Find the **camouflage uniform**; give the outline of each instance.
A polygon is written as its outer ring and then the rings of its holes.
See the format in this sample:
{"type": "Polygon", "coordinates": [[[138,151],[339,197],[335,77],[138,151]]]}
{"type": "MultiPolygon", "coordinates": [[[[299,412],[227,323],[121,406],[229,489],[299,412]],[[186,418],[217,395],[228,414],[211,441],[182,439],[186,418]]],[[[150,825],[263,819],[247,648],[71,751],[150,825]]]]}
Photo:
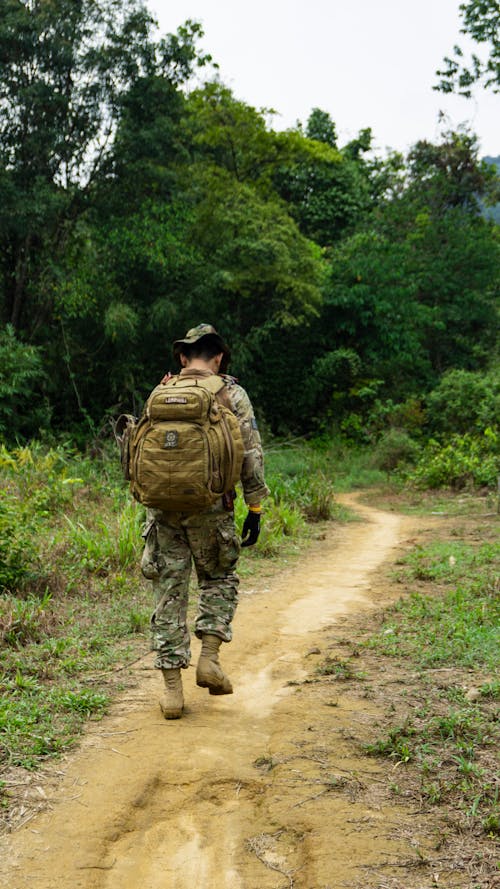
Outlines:
{"type": "MultiPolygon", "coordinates": [[[[153,650],[157,652],[154,667],[165,669],[188,666],[190,659],[190,636],[187,624],[188,590],[193,562],[196,571],[199,588],[198,612],[195,623],[195,634],[199,638],[205,633],[215,635],[228,643],[232,638],[231,624],[236,608],[239,579],[235,571],[241,545],[236,534],[233,509],[227,510],[222,499],[212,507],[193,515],[177,512],[167,512],[155,509],[148,510],[144,535],[145,545],[141,566],[144,576],[152,580],[156,606],[151,621],[153,650]]],[[[226,385],[217,398],[234,412],[240,423],[245,449],[241,480],[245,500],[248,505],[258,504],[269,492],[264,480],[262,446],[251,403],[247,394],[232,377],[224,376],[226,385]]],[[[208,376],[211,372],[182,370],[181,374],[208,376]]]]}

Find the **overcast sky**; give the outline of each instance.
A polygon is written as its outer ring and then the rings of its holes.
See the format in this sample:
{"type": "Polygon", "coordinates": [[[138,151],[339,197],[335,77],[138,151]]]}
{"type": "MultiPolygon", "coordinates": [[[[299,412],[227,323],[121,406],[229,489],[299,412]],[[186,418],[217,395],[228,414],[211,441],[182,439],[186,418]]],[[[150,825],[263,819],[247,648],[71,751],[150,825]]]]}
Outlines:
{"type": "Polygon", "coordinates": [[[378,149],[389,147],[404,151],[419,138],[435,139],[439,136],[438,115],[441,110],[448,115],[452,126],[468,122],[480,138],[481,154],[500,155],[500,97],[480,90],[474,99],[467,100],[434,92],[435,72],[458,39],[465,48],[468,44],[460,34],[459,0],[245,0],[145,0],[159,21],[161,32],[173,32],[189,17],[202,23],[205,34],[200,46],[218,62],[220,79],[232,89],[236,97],[258,108],[272,108],[278,113],[271,123],[276,130],[294,126],[297,120],[305,122],[313,106],[328,111],[336,123],[341,145],[357,134],[359,130],[371,126],[378,149]]]}

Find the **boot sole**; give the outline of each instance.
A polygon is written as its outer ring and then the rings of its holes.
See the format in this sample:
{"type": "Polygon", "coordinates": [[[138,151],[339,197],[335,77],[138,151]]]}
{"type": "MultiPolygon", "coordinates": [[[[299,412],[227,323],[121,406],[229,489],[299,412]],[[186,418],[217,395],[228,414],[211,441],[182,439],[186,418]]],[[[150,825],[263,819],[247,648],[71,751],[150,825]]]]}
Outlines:
{"type": "Polygon", "coordinates": [[[233,694],[233,688],[227,689],[222,686],[218,686],[212,685],[207,682],[202,680],[200,681],[197,680],[197,685],[202,688],[208,688],[209,694],[214,695],[220,695],[233,694]]]}
{"type": "Polygon", "coordinates": [[[182,717],[182,711],[167,711],[162,709],[162,713],[164,718],[167,720],[178,719],[182,717]]]}

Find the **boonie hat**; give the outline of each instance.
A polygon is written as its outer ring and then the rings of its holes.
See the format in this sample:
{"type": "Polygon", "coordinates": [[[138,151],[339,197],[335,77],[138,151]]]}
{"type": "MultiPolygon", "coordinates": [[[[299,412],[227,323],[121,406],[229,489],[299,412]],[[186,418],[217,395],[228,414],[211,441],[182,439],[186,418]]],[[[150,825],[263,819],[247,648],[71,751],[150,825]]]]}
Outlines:
{"type": "Polygon", "coordinates": [[[205,323],[200,323],[196,327],[189,329],[184,338],[176,340],[173,344],[173,349],[174,357],[177,359],[182,351],[182,345],[192,345],[205,337],[209,337],[224,355],[223,362],[225,368],[230,361],[230,349],[212,325],[205,323]]]}

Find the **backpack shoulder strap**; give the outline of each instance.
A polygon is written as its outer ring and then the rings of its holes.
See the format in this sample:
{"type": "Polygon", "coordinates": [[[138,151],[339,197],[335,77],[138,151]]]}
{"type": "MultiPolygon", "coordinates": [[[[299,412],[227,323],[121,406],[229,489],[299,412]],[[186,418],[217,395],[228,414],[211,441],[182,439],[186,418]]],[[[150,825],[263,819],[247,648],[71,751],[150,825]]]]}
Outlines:
{"type": "Polygon", "coordinates": [[[225,386],[225,382],[218,374],[214,374],[201,380],[201,385],[208,389],[211,393],[215,395],[222,390],[225,386]]]}
{"type": "Polygon", "coordinates": [[[157,389],[161,388],[159,387],[166,388],[176,384],[179,380],[181,375],[177,374],[176,375],[172,375],[164,382],[160,383],[156,388],[157,389]]]}

